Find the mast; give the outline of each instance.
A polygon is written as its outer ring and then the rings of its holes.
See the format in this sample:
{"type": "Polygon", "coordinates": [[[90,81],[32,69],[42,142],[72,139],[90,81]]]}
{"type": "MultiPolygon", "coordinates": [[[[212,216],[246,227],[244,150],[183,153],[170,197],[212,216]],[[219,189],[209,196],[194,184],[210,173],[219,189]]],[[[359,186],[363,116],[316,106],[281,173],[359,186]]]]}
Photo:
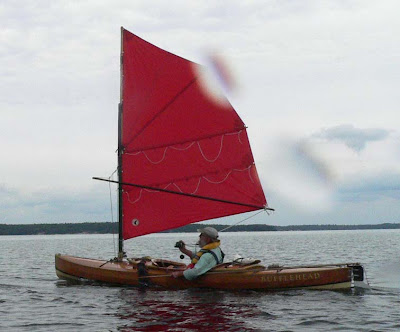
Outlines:
{"type": "Polygon", "coordinates": [[[118,191],[118,209],[119,213],[118,222],[119,226],[118,251],[118,259],[122,260],[124,256],[123,245],[123,213],[122,204],[123,206],[122,195],[123,191],[122,186],[122,180],[123,182],[122,173],[122,155],[123,151],[122,142],[122,123],[123,101],[123,31],[123,27],[121,27],[121,43],[120,66],[120,101],[118,109],[118,176],[119,180],[118,191]]]}

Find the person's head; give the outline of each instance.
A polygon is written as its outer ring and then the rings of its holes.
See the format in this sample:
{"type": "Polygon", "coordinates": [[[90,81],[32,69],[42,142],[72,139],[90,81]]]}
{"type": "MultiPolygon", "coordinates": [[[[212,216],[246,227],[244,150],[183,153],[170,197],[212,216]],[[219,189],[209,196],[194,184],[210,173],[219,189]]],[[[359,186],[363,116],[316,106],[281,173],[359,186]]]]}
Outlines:
{"type": "Polygon", "coordinates": [[[211,227],[206,227],[202,229],[199,229],[198,232],[200,232],[199,239],[199,245],[202,247],[210,243],[218,241],[218,232],[215,228],[211,227]]]}

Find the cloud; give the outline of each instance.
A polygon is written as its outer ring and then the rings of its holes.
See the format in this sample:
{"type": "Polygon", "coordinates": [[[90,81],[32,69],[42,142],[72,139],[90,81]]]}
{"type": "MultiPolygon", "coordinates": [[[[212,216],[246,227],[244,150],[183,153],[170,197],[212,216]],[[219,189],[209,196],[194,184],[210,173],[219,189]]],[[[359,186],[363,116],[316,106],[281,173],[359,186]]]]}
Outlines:
{"type": "MultiPolygon", "coordinates": [[[[394,41],[400,30],[398,1],[295,1],[291,0],[246,2],[234,0],[228,6],[218,3],[171,0],[167,2],[158,0],[151,4],[144,0],[122,0],[119,6],[105,1],[89,0],[77,3],[66,0],[41,2],[30,0],[19,2],[4,0],[1,5],[0,18],[3,24],[0,30],[0,116],[0,182],[8,187],[0,187],[1,218],[7,215],[9,222],[67,221],[103,220],[108,217],[108,191],[103,192],[103,186],[92,187],[91,176],[107,176],[115,169],[117,137],[117,107],[119,100],[119,62],[120,40],[119,29],[120,25],[156,45],[193,61],[204,63],[203,52],[215,49],[230,62],[239,80],[240,98],[229,98],[247,125],[260,176],[265,179],[267,200],[271,186],[293,202],[310,208],[326,206],[332,194],[332,184],[336,186],[336,173],[343,174],[339,189],[340,198],[364,190],[372,196],[374,183],[378,188],[381,177],[367,177],[386,169],[395,177],[400,153],[387,128],[399,128],[398,106],[399,46],[394,41]],[[322,127],[327,127],[313,136],[315,145],[302,145],[295,142],[275,146],[276,150],[269,155],[263,144],[286,131],[304,137],[322,127]],[[337,123],[357,124],[360,130],[350,125],[333,127],[337,123]],[[350,173],[358,183],[346,182],[350,173]]],[[[272,198],[271,205],[280,209],[272,198]]],[[[293,214],[302,223],[301,215],[293,214]]],[[[282,208],[276,216],[282,215],[282,208]]]]}
{"type": "Polygon", "coordinates": [[[323,129],[319,132],[313,135],[314,138],[320,138],[325,139],[331,141],[338,141],[343,143],[351,149],[355,151],[359,152],[364,149],[367,143],[370,142],[379,141],[383,140],[389,136],[390,131],[384,129],[372,128],[362,129],[356,128],[352,125],[346,124],[323,129]]]}
{"type": "MultiPolygon", "coordinates": [[[[331,207],[333,202],[332,199],[334,180],[334,175],[331,170],[327,165],[314,150],[311,144],[304,140],[283,137],[275,141],[274,147],[266,152],[261,162],[263,172],[260,176],[267,193],[267,197],[271,193],[291,202],[292,207],[296,207],[307,212],[314,211],[328,211],[331,207]]],[[[270,206],[274,208],[272,201],[270,206]]]]}
{"type": "MultiPolygon", "coordinates": [[[[22,190],[8,188],[3,185],[0,188],[0,211],[1,209],[0,223],[14,224],[17,223],[45,223],[72,222],[111,221],[111,212],[108,192],[108,187],[103,185],[103,191],[93,187],[83,191],[58,191],[60,190],[46,191],[42,190],[30,193],[27,193],[22,190]]],[[[114,211],[116,211],[115,204],[113,201],[114,211]]],[[[117,217],[114,215],[114,222],[117,217]]]]}
{"type": "Polygon", "coordinates": [[[396,200],[400,200],[400,172],[384,172],[386,173],[371,174],[362,177],[350,179],[346,182],[342,183],[338,191],[338,196],[341,201],[375,201],[384,197],[396,200]]]}

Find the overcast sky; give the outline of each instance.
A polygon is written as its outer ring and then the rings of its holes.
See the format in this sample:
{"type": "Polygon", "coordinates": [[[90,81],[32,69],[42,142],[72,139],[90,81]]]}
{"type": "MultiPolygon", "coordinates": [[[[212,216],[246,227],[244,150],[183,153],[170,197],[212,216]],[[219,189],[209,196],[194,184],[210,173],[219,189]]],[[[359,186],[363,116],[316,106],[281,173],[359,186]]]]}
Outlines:
{"type": "Polygon", "coordinates": [[[156,45],[190,60],[206,64],[208,54],[215,51],[226,60],[237,85],[225,93],[247,126],[256,162],[269,205],[277,210],[270,216],[263,214],[249,221],[277,225],[302,224],[355,224],[400,222],[400,19],[400,2],[396,0],[353,0],[175,1],[82,1],[19,1],[3,0],[0,5],[0,159],[0,223],[82,222],[111,220],[109,189],[108,184],[91,180],[92,176],[108,176],[116,169],[117,123],[117,107],[119,100],[119,62],[121,26],[156,45]]]}

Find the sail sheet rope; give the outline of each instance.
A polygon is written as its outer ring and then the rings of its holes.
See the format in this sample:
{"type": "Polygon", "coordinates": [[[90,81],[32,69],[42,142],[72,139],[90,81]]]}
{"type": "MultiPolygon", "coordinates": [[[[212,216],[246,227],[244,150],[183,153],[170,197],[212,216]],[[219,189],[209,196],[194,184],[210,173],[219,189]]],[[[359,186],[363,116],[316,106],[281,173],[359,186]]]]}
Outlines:
{"type": "Polygon", "coordinates": [[[233,133],[228,133],[221,135],[221,138],[219,151],[217,155],[214,159],[209,159],[205,154],[202,148],[201,149],[200,141],[195,141],[190,143],[187,147],[181,148],[179,148],[175,146],[169,146],[165,147],[163,154],[160,160],[156,161],[155,161],[150,158],[149,157],[145,151],[140,151],[133,153],[125,152],[126,155],[130,155],[135,156],[140,154],[144,154],[144,155],[149,162],[155,165],[161,163],[165,159],[167,152],[168,149],[171,149],[179,151],[185,151],[189,149],[194,145],[197,143],[197,145],[202,156],[206,161],[212,163],[216,161],[217,161],[221,154],[223,147],[224,136],[233,135],[238,135],[238,140],[240,144],[244,144],[241,140],[240,135],[243,130],[233,133]]]}
{"type": "Polygon", "coordinates": [[[248,217],[242,220],[221,230],[219,230],[219,232],[223,232],[231,228],[236,226],[241,223],[252,218],[256,216],[264,211],[268,214],[269,214],[267,210],[261,210],[257,212],[251,216],[248,217]]]}

